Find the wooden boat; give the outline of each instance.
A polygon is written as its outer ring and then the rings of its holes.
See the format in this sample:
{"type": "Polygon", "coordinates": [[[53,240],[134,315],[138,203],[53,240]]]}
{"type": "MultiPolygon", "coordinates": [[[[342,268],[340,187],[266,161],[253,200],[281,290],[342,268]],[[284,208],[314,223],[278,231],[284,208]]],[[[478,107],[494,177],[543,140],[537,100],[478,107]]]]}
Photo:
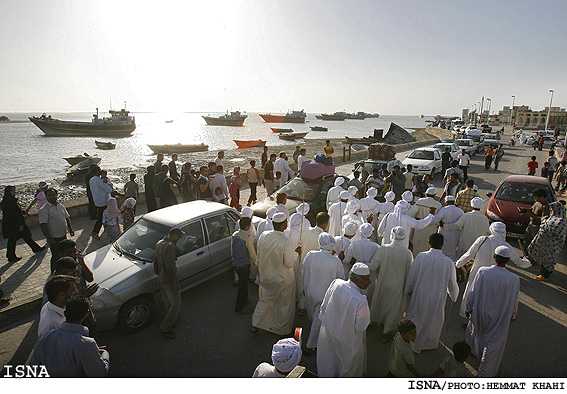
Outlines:
{"type": "Polygon", "coordinates": [[[293,131],[292,129],[276,128],[271,128],[271,130],[275,133],[292,133],[293,131]]]}
{"type": "Polygon", "coordinates": [[[117,145],[111,142],[107,142],[97,141],[95,139],[95,143],[96,145],[99,149],[108,150],[115,149],[117,145]]]}
{"type": "Polygon", "coordinates": [[[310,126],[310,129],[313,131],[328,131],[328,128],[320,126],[310,126]]]}
{"type": "Polygon", "coordinates": [[[279,134],[279,138],[282,139],[295,140],[293,139],[303,138],[309,133],[307,132],[295,132],[297,133],[293,133],[279,134]]]}
{"type": "Polygon", "coordinates": [[[261,140],[248,141],[250,140],[233,140],[238,146],[238,147],[242,149],[245,148],[249,148],[259,146],[263,147],[266,143],[266,141],[264,141],[260,139],[261,140]]]}
{"type": "Polygon", "coordinates": [[[185,144],[176,144],[154,145],[147,145],[154,153],[174,154],[172,153],[187,153],[204,151],[208,151],[209,146],[202,143],[200,144],[191,145],[185,144]]]}
{"type": "Polygon", "coordinates": [[[70,165],[74,165],[81,162],[93,157],[97,157],[95,156],[97,155],[91,156],[87,153],[83,153],[85,154],[74,156],[76,157],[68,157],[64,158],[70,165]]]}
{"type": "Polygon", "coordinates": [[[99,165],[102,159],[97,157],[91,157],[86,160],[80,162],[74,165],[67,170],[66,173],[67,178],[72,179],[79,179],[84,178],[89,171],[91,166],[95,165],[99,165]]]}

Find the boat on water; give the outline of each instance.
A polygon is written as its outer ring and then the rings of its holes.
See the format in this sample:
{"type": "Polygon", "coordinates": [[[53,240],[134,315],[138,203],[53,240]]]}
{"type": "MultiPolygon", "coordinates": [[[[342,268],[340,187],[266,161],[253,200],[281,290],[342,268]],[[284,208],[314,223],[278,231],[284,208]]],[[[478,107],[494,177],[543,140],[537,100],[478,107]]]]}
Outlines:
{"type": "Polygon", "coordinates": [[[71,166],[66,172],[67,179],[72,179],[74,180],[84,178],[89,171],[91,166],[95,165],[99,165],[102,159],[100,158],[91,156],[89,158],[71,166]]]}
{"type": "Polygon", "coordinates": [[[289,111],[284,115],[261,114],[258,116],[262,117],[265,122],[272,123],[305,123],[305,119],[307,115],[304,110],[299,111],[289,111]]]}
{"type": "Polygon", "coordinates": [[[366,113],[366,118],[379,118],[380,116],[380,114],[379,113],[375,113],[369,114],[371,113],[366,113]]]}
{"type": "Polygon", "coordinates": [[[245,148],[258,147],[256,146],[261,147],[265,146],[266,142],[260,139],[261,140],[256,140],[252,141],[248,140],[233,140],[238,146],[241,149],[245,148]]]}
{"type": "Polygon", "coordinates": [[[424,114],[420,114],[419,118],[420,116],[420,118],[424,118],[424,114]]]}
{"type": "Polygon", "coordinates": [[[320,126],[310,126],[310,129],[313,131],[328,131],[328,128],[320,126]]]}
{"type": "Polygon", "coordinates": [[[115,144],[111,142],[104,142],[95,140],[95,145],[96,143],[97,148],[105,150],[111,150],[116,148],[116,144],[115,144]]]}
{"type": "Polygon", "coordinates": [[[223,115],[217,117],[210,115],[206,116],[202,116],[208,125],[227,126],[243,126],[244,122],[248,115],[240,113],[240,111],[236,111],[228,113],[228,110],[227,113],[223,115]]]}
{"type": "Polygon", "coordinates": [[[152,145],[149,144],[147,146],[155,153],[171,154],[176,153],[187,153],[204,151],[208,151],[209,146],[202,143],[200,144],[195,144],[191,145],[187,144],[182,144],[177,144],[152,145]]]}
{"type": "Polygon", "coordinates": [[[292,133],[293,131],[292,129],[288,128],[269,128],[275,133],[292,133]]]}
{"type": "Polygon", "coordinates": [[[136,129],[135,118],[129,115],[129,111],[122,109],[119,111],[113,110],[109,110],[110,117],[99,117],[98,107],[90,122],[74,121],[67,121],[53,118],[49,115],[43,114],[39,117],[29,117],[29,120],[47,135],[52,136],[108,136],[119,137],[128,136],[136,129]]]}
{"type": "Polygon", "coordinates": [[[316,115],[316,118],[321,120],[332,121],[343,121],[348,118],[347,117],[348,113],[341,111],[340,112],[336,112],[333,114],[326,114],[316,115]]]}
{"type": "Polygon", "coordinates": [[[363,120],[369,115],[362,111],[360,111],[356,113],[348,113],[347,115],[347,119],[363,120]]]}
{"type": "Polygon", "coordinates": [[[85,154],[74,156],[76,157],[68,157],[64,158],[70,165],[74,165],[81,162],[93,157],[96,157],[96,155],[94,155],[92,156],[87,153],[83,153],[85,154]]]}
{"type": "Polygon", "coordinates": [[[309,133],[307,132],[297,132],[293,133],[283,133],[279,134],[279,138],[282,139],[293,140],[301,138],[303,138],[309,133]]]}

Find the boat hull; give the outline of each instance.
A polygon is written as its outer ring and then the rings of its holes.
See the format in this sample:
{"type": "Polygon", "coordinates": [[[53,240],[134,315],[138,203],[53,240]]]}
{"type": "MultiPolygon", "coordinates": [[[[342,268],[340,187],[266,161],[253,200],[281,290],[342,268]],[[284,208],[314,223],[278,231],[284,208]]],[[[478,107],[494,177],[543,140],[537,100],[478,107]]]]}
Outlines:
{"type": "Polygon", "coordinates": [[[238,146],[241,149],[246,148],[257,147],[261,147],[265,146],[266,142],[261,140],[253,141],[233,140],[238,146]]]}
{"type": "Polygon", "coordinates": [[[243,126],[245,119],[246,118],[238,119],[219,119],[219,118],[203,116],[203,119],[206,121],[207,125],[224,126],[243,126]]]}
{"type": "Polygon", "coordinates": [[[343,116],[331,115],[326,115],[322,114],[324,115],[316,115],[316,118],[320,120],[331,121],[343,121],[347,118],[343,116]]]}
{"type": "Polygon", "coordinates": [[[180,154],[185,153],[199,152],[204,151],[208,151],[208,145],[183,145],[179,144],[175,145],[149,145],[148,143],[148,147],[155,153],[171,154],[176,153],[180,154]]]}
{"type": "Polygon", "coordinates": [[[304,138],[308,133],[309,132],[302,132],[300,133],[293,133],[283,134],[279,134],[279,138],[281,139],[292,140],[300,138],[304,138]]]}
{"type": "Polygon", "coordinates": [[[291,129],[272,128],[270,129],[275,133],[290,133],[294,131],[291,129]]]}
{"type": "Polygon", "coordinates": [[[284,115],[283,115],[282,115],[260,114],[259,116],[263,118],[265,122],[270,123],[305,123],[305,118],[291,117],[284,115]]]}
{"type": "Polygon", "coordinates": [[[324,127],[316,126],[312,126],[309,128],[313,131],[328,131],[328,128],[324,127]]]}
{"type": "Polygon", "coordinates": [[[104,150],[111,150],[116,148],[116,144],[114,144],[110,142],[104,142],[96,141],[95,139],[95,143],[98,148],[104,150]]]}
{"type": "Polygon", "coordinates": [[[38,127],[43,132],[49,136],[109,136],[118,137],[129,136],[136,128],[135,121],[127,122],[109,122],[97,124],[90,122],[75,122],[56,120],[46,120],[30,117],[30,121],[38,127]]]}
{"type": "Polygon", "coordinates": [[[102,159],[95,157],[91,157],[76,164],[71,167],[66,171],[66,175],[68,179],[79,179],[84,178],[89,171],[91,166],[95,165],[99,165],[102,159]]]}

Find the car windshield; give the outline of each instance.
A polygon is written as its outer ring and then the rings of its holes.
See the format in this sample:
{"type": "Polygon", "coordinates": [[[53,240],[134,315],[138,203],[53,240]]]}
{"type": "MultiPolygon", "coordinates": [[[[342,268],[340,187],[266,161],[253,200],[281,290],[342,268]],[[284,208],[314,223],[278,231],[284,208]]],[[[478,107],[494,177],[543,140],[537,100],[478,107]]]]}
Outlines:
{"type": "Polygon", "coordinates": [[[468,146],[470,145],[470,141],[468,140],[457,140],[456,143],[460,146],[468,146]]]}
{"type": "Polygon", "coordinates": [[[154,258],[156,243],[167,235],[169,230],[167,226],[148,221],[142,218],[135,223],[118,238],[114,245],[118,251],[132,257],[145,261],[151,262],[154,258]]]}
{"type": "Polygon", "coordinates": [[[552,202],[551,192],[546,185],[528,183],[518,182],[505,182],[498,189],[494,198],[502,200],[527,204],[533,204],[535,201],[532,195],[532,193],[535,189],[542,188],[547,191],[547,196],[548,202],[552,202]]]}
{"type": "Polygon", "coordinates": [[[446,148],[447,148],[451,149],[451,145],[447,144],[436,144],[438,145],[434,145],[434,148],[442,150],[444,152],[446,148]]]}
{"type": "Polygon", "coordinates": [[[433,151],[418,150],[414,150],[408,157],[408,158],[415,159],[428,160],[432,160],[434,159],[434,155],[433,151]]]}
{"type": "Polygon", "coordinates": [[[297,200],[313,201],[316,197],[317,191],[320,184],[314,183],[307,183],[299,178],[294,178],[281,188],[278,192],[285,192],[288,199],[297,200]]]}
{"type": "Polygon", "coordinates": [[[469,138],[470,138],[476,142],[479,142],[481,138],[480,136],[469,136],[469,138]]]}

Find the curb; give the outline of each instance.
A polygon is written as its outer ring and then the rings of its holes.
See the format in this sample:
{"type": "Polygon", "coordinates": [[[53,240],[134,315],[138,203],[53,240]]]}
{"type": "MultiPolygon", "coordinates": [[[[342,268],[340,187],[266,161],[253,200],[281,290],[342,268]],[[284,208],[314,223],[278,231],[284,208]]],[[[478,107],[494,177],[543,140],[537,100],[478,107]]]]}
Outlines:
{"type": "Polygon", "coordinates": [[[3,329],[15,322],[15,319],[29,313],[39,311],[41,308],[42,299],[39,297],[25,303],[12,308],[0,310],[0,329],[3,329]]]}

